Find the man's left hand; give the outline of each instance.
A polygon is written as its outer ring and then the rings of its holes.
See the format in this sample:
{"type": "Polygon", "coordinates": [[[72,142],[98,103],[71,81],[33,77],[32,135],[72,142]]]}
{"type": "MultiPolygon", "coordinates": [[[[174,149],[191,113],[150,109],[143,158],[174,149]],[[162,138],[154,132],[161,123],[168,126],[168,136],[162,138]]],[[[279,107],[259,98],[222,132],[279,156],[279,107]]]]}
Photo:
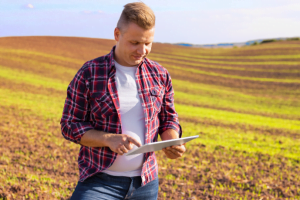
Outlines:
{"type": "Polygon", "coordinates": [[[165,154],[167,157],[167,158],[171,159],[175,159],[179,157],[182,157],[183,154],[186,150],[185,145],[177,145],[175,146],[167,147],[163,149],[162,149],[165,154]]]}

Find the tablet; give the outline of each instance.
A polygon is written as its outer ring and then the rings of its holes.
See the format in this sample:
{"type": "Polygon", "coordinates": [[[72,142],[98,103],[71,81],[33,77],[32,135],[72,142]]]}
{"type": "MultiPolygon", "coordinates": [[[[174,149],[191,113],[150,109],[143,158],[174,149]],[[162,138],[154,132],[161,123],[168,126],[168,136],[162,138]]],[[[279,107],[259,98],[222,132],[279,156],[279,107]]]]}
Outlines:
{"type": "Polygon", "coordinates": [[[140,147],[133,150],[132,150],[126,154],[125,155],[127,156],[137,154],[144,153],[161,150],[164,148],[177,145],[181,145],[194,139],[199,137],[197,134],[196,136],[192,136],[183,138],[174,139],[162,141],[151,143],[146,144],[140,147]]]}

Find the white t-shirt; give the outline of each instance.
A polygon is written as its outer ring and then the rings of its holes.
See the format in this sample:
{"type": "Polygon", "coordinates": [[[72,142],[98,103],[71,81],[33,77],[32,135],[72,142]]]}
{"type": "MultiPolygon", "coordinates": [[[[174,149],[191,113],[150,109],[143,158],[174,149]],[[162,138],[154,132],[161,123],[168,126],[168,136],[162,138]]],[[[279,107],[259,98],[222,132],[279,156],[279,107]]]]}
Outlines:
{"type": "MultiPolygon", "coordinates": [[[[139,95],[138,94],[136,81],[135,76],[137,67],[129,67],[123,66],[115,62],[116,72],[115,77],[120,105],[121,124],[122,128],[122,134],[130,135],[140,142],[143,146],[145,135],[145,120],[144,113],[139,95]]],[[[129,177],[136,176],[141,176],[143,161],[144,154],[139,154],[137,155],[126,156],[124,155],[118,155],[112,166],[102,172],[112,175],[117,176],[125,176],[129,177]]],[[[134,148],[138,148],[135,145],[134,148]]]]}

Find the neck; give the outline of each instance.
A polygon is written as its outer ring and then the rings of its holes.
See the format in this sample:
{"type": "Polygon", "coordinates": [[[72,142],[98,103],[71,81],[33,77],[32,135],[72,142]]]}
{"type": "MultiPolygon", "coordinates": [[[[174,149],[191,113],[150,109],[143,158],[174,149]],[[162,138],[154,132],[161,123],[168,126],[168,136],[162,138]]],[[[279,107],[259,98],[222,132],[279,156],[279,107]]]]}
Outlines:
{"type": "Polygon", "coordinates": [[[114,60],[119,64],[123,66],[127,66],[128,64],[124,61],[123,60],[120,55],[121,55],[119,51],[118,45],[117,44],[114,52],[114,60]]]}

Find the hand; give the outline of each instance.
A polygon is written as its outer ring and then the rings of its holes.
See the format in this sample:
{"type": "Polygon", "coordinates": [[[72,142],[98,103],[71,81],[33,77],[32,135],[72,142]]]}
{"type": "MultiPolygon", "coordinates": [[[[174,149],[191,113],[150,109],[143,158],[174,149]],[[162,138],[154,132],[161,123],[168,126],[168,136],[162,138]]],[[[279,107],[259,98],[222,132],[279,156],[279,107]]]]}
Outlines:
{"type": "Polygon", "coordinates": [[[134,138],[130,136],[123,134],[110,134],[110,135],[107,140],[107,145],[112,151],[121,155],[122,155],[125,153],[126,153],[133,148],[133,145],[135,145],[138,147],[142,146],[141,145],[141,143],[134,138]]]}
{"type": "Polygon", "coordinates": [[[163,151],[167,157],[167,158],[171,159],[175,159],[179,157],[182,157],[183,153],[186,151],[185,144],[181,145],[174,146],[168,147],[167,147],[161,150],[163,150],[163,151]]]}

